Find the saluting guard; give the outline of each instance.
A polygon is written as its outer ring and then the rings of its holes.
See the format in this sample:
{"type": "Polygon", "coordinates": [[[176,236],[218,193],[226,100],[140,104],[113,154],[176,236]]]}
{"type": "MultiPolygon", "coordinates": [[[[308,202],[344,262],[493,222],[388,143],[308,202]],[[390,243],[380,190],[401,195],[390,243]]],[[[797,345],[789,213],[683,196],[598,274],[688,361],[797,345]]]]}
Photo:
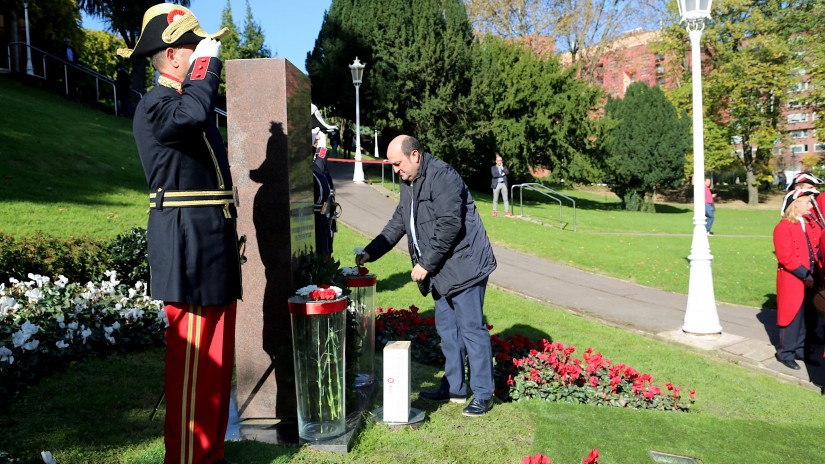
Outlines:
{"type": "Polygon", "coordinates": [[[216,126],[213,113],[223,63],[217,58],[221,39],[227,28],[211,35],[205,32],[192,12],[180,5],[164,3],[150,7],[144,14],[141,33],[134,49],[119,49],[118,55],[140,59],[149,57],[160,74],[156,86],[145,95],[137,106],[133,123],[134,135],[149,189],[148,258],[151,271],[150,296],[164,302],[167,319],[165,383],[166,407],[165,430],[165,464],[225,463],[224,442],[227,427],[234,355],[236,303],[241,296],[240,254],[236,229],[236,200],[225,146],[216,126]]]}

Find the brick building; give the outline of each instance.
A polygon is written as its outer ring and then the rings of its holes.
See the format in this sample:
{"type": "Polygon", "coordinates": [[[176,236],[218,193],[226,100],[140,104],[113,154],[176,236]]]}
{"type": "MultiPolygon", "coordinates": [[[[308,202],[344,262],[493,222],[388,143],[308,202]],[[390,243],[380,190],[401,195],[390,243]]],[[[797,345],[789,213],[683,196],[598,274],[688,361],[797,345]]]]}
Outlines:
{"type": "MultiPolygon", "coordinates": [[[[676,85],[673,79],[673,73],[668,72],[673,64],[673,58],[654,52],[651,46],[662,35],[661,31],[649,31],[635,30],[627,33],[621,38],[608,46],[599,59],[594,74],[594,79],[610,96],[622,98],[627,87],[634,82],[641,81],[651,86],[658,85],[669,87],[676,85]]],[[[809,89],[809,77],[806,69],[798,69],[795,73],[799,80],[792,90],[791,97],[783,109],[780,131],[784,134],[774,147],[773,152],[776,157],[776,168],[785,172],[787,179],[803,170],[801,162],[806,155],[825,156],[825,142],[817,139],[814,124],[819,116],[806,102],[809,89]]],[[[569,65],[571,61],[569,52],[558,56],[562,64],[569,65]]],[[[741,145],[738,140],[731,140],[734,151],[741,154],[741,145]]]]}

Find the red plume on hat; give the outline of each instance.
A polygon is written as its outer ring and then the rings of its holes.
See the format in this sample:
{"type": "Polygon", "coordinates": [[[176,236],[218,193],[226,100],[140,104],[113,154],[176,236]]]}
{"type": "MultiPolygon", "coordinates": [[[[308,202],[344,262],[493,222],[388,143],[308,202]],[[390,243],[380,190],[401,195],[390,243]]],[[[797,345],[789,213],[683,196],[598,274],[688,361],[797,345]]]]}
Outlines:
{"type": "Polygon", "coordinates": [[[784,215],[789,206],[797,199],[804,196],[807,196],[816,194],[816,190],[808,190],[796,189],[789,192],[785,195],[780,213],[784,215]]]}
{"type": "Polygon", "coordinates": [[[172,47],[176,47],[189,44],[196,44],[205,38],[221,39],[228,31],[226,27],[213,34],[208,34],[200,25],[194,14],[188,9],[180,5],[169,3],[162,3],[151,7],[144,14],[141,32],[134,49],[121,48],[117,50],[117,54],[127,58],[131,57],[138,58],[151,55],[157,51],[172,47]]]}

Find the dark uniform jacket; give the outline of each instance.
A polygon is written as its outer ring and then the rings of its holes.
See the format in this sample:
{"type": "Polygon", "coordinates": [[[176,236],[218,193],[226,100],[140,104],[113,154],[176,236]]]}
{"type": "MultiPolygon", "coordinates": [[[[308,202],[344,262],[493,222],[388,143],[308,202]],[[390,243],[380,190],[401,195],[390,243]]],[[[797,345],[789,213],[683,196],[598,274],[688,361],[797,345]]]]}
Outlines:
{"type": "Polygon", "coordinates": [[[176,90],[177,82],[169,76],[161,75],[159,84],[146,94],[137,106],[133,124],[134,134],[150,192],[150,211],[147,231],[149,262],[151,273],[151,296],[158,300],[208,306],[228,304],[241,297],[240,263],[236,229],[236,212],[234,204],[224,196],[215,196],[217,205],[167,206],[172,201],[197,202],[219,191],[231,191],[233,187],[226,149],[215,124],[213,112],[222,64],[218,59],[201,58],[194,63],[192,70],[202,64],[207,71],[191,72],[176,90]]]}
{"type": "Polygon", "coordinates": [[[333,241],[334,235],[337,230],[335,215],[337,207],[332,177],[327,167],[327,151],[325,147],[316,147],[314,156],[312,170],[314,189],[315,240],[316,244],[315,250],[318,255],[329,256],[333,253],[333,241]]]}
{"type": "Polygon", "coordinates": [[[372,261],[378,259],[391,249],[406,234],[408,238],[408,246],[413,265],[417,262],[429,271],[432,284],[439,294],[450,297],[476,284],[491,274],[497,265],[492,248],[469,190],[458,173],[448,164],[425,153],[422,157],[418,175],[411,184],[406,182],[401,183],[399,203],[392,217],[379,235],[365,249],[372,261]],[[410,209],[414,204],[417,250],[411,236],[410,209]]]}

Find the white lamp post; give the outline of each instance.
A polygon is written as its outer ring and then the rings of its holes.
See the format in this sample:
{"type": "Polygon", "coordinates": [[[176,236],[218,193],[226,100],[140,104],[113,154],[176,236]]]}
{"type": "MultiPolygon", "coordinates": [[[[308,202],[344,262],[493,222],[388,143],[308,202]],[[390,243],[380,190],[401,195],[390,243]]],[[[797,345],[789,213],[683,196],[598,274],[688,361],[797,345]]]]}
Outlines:
{"type": "Polygon", "coordinates": [[[681,22],[686,24],[691,46],[693,122],[694,178],[694,226],[690,256],[690,278],[686,313],[682,330],[686,333],[696,335],[711,335],[720,334],[722,330],[718,317],[713,285],[711,266],[712,258],[706,229],[704,190],[703,104],[702,99],[701,76],[700,41],[704,27],[704,19],[710,19],[710,9],[712,0],[678,0],[681,22]]]}
{"type": "Polygon", "coordinates": [[[32,62],[31,57],[31,46],[29,29],[28,8],[28,1],[24,0],[23,4],[24,4],[25,33],[26,35],[26,52],[27,58],[26,73],[30,75],[34,75],[32,62]]]}
{"type": "Polygon", "coordinates": [[[355,87],[356,101],[356,150],[355,157],[353,181],[357,183],[363,183],[365,179],[364,176],[363,166],[361,162],[360,129],[360,107],[359,90],[362,80],[365,65],[361,63],[357,57],[356,57],[352,64],[348,65],[351,71],[353,83],[355,87]]]}

